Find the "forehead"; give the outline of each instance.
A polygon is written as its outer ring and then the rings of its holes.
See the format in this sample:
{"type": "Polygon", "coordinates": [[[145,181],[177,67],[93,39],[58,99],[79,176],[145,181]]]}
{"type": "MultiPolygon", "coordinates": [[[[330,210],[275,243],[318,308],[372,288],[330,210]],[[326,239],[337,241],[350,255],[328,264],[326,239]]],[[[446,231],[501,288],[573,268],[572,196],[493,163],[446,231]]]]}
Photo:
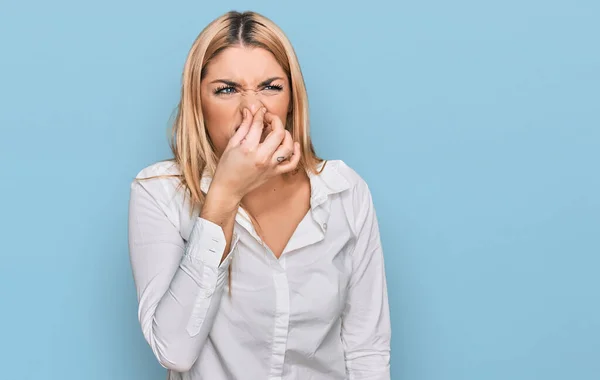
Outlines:
{"type": "Polygon", "coordinates": [[[216,56],[206,67],[206,75],[204,79],[228,79],[237,81],[248,84],[262,81],[266,78],[276,76],[285,77],[285,73],[282,67],[278,63],[272,53],[262,48],[250,47],[231,47],[226,49],[216,56]]]}

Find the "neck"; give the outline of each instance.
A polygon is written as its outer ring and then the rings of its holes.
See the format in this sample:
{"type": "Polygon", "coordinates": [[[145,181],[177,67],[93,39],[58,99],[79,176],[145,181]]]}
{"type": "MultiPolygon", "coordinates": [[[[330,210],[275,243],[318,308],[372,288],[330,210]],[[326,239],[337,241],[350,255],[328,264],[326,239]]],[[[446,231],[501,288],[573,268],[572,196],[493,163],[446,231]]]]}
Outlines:
{"type": "Polygon", "coordinates": [[[286,176],[280,175],[271,178],[266,182],[257,188],[248,193],[242,200],[242,205],[248,212],[256,217],[263,212],[271,207],[275,207],[283,201],[289,198],[292,193],[296,190],[303,181],[308,179],[307,174],[300,170],[298,173],[286,176]]]}

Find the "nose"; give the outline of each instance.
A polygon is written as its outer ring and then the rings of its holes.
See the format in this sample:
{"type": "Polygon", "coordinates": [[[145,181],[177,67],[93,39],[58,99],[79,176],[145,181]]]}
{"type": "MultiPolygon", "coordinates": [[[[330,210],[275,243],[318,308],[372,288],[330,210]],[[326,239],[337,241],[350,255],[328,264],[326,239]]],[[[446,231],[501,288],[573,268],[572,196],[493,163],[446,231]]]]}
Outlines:
{"type": "Polygon", "coordinates": [[[251,91],[242,96],[240,102],[240,112],[242,112],[244,108],[248,108],[254,115],[261,107],[264,107],[264,105],[256,94],[251,91]]]}

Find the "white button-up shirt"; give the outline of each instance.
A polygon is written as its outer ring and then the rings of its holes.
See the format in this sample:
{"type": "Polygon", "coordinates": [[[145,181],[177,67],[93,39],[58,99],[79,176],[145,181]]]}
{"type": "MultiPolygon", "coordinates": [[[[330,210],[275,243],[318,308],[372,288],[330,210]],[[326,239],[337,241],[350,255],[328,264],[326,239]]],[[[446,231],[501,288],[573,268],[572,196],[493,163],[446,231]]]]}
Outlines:
{"type": "MultiPolygon", "coordinates": [[[[160,364],[169,370],[168,379],[205,380],[247,379],[354,380],[386,380],[390,378],[389,364],[391,331],[383,254],[377,220],[370,192],[364,180],[343,161],[328,161],[320,175],[309,174],[311,187],[310,210],[297,227],[278,260],[257,234],[243,209],[238,209],[230,251],[224,261],[220,263],[227,242],[221,227],[190,212],[190,208],[176,177],[134,181],[131,185],[129,217],[129,247],[131,264],[139,302],[139,319],[143,334],[160,364]],[[231,264],[231,297],[229,293],[228,269],[231,264]]],[[[145,167],[136,178],[179,173],[175,163],[167,161],[145,167]]],[[[211,178],[205,174],[200,185],[204,192],[209,189],[211,178]]]]}

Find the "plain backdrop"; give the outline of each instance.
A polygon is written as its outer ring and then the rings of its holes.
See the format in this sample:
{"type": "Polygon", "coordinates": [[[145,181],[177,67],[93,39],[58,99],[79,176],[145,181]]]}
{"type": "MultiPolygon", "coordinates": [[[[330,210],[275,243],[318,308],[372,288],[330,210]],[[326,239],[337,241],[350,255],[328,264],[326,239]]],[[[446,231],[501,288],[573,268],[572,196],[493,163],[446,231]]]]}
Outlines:
{"type": "Polygon", "coordinates": [[[27,380],[164,380],[165,374],[141,335],[127,247],[127,213],[130,181],[141,168],[171,155],[167,143],[168,121],[177,103],[184,60],[195,37],[208,22],[230,9],[259,11],[282,26],[296,48],[309,92],[312,132],[317,151],[323,158],[344,160],[364,177],[371,189],[381,225],[393,322],[392,373],[393,380],[600,380],[600,78],[600,2],[591,0],[535,1],[384,1],[352,2],[298,1],[50,1],[3,1],[0,7],[0,193],[2,201],[0,224],[0,378],[27,380]]]}

